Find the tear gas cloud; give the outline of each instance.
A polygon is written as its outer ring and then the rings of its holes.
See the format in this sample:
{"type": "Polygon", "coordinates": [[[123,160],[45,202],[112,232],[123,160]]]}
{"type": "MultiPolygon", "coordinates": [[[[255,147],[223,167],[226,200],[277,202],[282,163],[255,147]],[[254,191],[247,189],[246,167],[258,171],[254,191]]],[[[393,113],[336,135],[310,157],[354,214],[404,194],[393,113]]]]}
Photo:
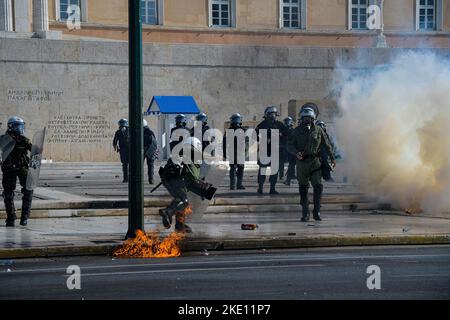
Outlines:
{"type": "Polygon", "coordinates": [[[376,197],[381,201],[389,202],[397,208],[450,213],[450,59],[437,56],[431,53],[421,53],[410,51],[397,56],[386,66],[359,72],[339,67],[335,79],[341,90],[338,102],[341,114],[339,118],[335,119],[337,140],[344,157],[343,166],[349,177],[355,182],[362,185],[364,191],[376,197]]]}

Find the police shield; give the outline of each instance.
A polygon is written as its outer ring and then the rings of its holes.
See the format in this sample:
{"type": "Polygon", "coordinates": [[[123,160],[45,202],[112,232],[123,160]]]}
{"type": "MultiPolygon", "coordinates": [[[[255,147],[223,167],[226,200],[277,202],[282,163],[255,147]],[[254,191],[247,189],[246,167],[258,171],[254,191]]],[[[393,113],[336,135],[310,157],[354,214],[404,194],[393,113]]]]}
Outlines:
{"type": "Polygon", "coordinates": [[[30,191],[34,190],[36,188],[39,177],[41,164],[42,155],[44,146],[45,134],[45,128],[35,133],[33,137],[32,144],[29,167],[26,184],[26,189],[30,191]]]}
{"type": "Polygon", "coordinates": [[[5,160],[10,154],[14,148],[15,146],[15,141],[9,134],[5,134],[0,136],[0,163],[5,160]]]}
{"type": "MultiPolygon", "coordinates": [[[[206,162],[204,161],[201,166],[200,178],[206,182],[213,185],[216,189],[223,182],[228,171],[228,167],[225,163],[220,161],[216,161],[206,162]]],[[[188,194],[188,200],[192,207],[193,212],[191,216],[193,220],[201,219],[203,215],[209,206],[212,200],[205,199],[190,191],[188,194]]]]}

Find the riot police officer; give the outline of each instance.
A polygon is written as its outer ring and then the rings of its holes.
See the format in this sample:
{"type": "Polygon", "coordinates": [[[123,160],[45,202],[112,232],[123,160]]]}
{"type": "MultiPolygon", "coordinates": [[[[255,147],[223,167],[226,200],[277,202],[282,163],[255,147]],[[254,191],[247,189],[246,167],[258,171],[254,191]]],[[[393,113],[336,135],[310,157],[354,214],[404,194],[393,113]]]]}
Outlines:
{"type": "Polygon", "coordinates": [[[144,156],[147,162],[148,172],[148,180],[149,184],[154,184],[154,161],[156,160],[158,152],[156,137],[153,131],[148,127],[148,123],[144,118],[143,123],[143,127],[144,133],[143,131],[144,141],[144,156]]]}
{"type": "Polygon", "coordinates": [[[299,125],[288,138],[288,151],[297,157],[297,177],[299,185],[300,201],[302,208],[302,216],[301,221],[306,222],[310,219],[308,193],[309,185],[310,181],[314,190],[314,205],[313,216],[316,221],[321,221],[320,212],[323,189],[321,173],[321,164],[319,155],[321,147],[325,147],[330,156],[333,168],[335,164],[334,156],[331,147],[325,134],[321,128],[313,123],[315,122],[317,106],[307,102],[302,108],[299,115],[300,121],[299,125]]]}
{"type": "MultiPolygon", "coordinates": [[[[245,190],[243,184],[244,168],[245,164],[239,162],[238,152],[243,149],[238,148],[238,139],[236,136],[230,146],[227,145],[226,134],[223,140],[224,156],[229,160],[230,164],[230,190],[235,190],[236,188],[239,190],[245,190]],[[227,153],[227,147],[232,147],[234,152],[233,160],[227,153]],[[237,177],[237,183],[235,182],[237,177]]],[[[242,116],[238,113],[234,113],[230,118],[230,125],[229,129],[234,131],[241,130],[245,131],[245,129],[242,125],[242,116]]],[[[245,151],[247,154],[247,149],[245,146],[245,151]]]]}
{"type": "MultiPolygon", "coordinates": [[[[173,161],[171,157],[165,166],[160,168],[159,173],[163,184],[173,198],[172,202],[166,208],[160,209],[159,213],[162,218],[163,225],[168,229],[172,226],[172,217],[176,215],[175,231],[179,232],[188,233],[192,232],[192,230],[185,222],[185,209],[189,207],[189,203],[187,193],[190,185],[192,185],[198,182],[200,177],[200,165],[191,162],[186,164],[184,163],[178,164],[173,161]]],[[[182,143],[190,145],[191,153],[202,152],[202,144],[196,137],[190,137],[182,143]]],[[[191,160],[196,158],[193,154],[191,160]]]]}
{"type": "Polygon", "coordinates": [[[26,186],[29,164],[30,160],[28,154],[31,150],[32,145],[29,139],[24,136],[25,124],[24,120],[17,116],[8,118],[6,135],[9,135],[14,141],[14,146],[11,152],[2,160],[1,167],[3,175],[2,181],[4,202],[7,215],[6,223],[6,227],[14,227],[16,218],[14,203],[14,199],[17,179],[18,177],[21,187],[22,196],[22,209],[20,223],[23,227],[27,225],[27,221],[30,215],[32,201],[33,191],[27,190],[26,186]]]}
{"type": "Polygon", "coordinates": [[[187,135],[190,136],[190,132],[187,127],[187,119],[185,115],[184,114],[180,114],[175,117],[175,127],[171,129],[171,133],[170,137],[171,141],[169,145],[170,147],[171,152],[175,146],[183,140],[183,139],[181,136],[178,141],[176,141],[172,140],[172,135],[174,131],[179,130],[185,130],[187,131],[187,135]]]}
{"type": "Polygon", "coordinates": [[[122,165],[123,175],[123,181],[124,183],[128,182],[128,177],[129,155],[129,125],[128,120],[123,118],[124,119],[120,119],[118,123],[119,127],[114,136],[113,143],[113,147],[115,151],[119,152],[122,165]]]}
{"type": "MultiPolygon", "coordinates": [[[[262,143],[267,143],[267,156],[271,158],[271,130],[278,129],[280,137],[288,136],[288,131],[285,125],[281,122],[277,120],[278,112],[276,107],[271,106],[266,108],[264,116],[264,120],[258,124],[255,130],[257,134],[258,140],[258,148],[260,148],[262,143]],[[260,141],[260,130],[267,130],[268,141],[260,141]]],[[[266,168],[270,166],[270,164],[264,164],[260,162],[260,159],[258,159],[259,170],[258,173],[258,188],[257,192],[260,194],[263,194],[263,188],[266,177],[262,174],[263,168],[266,168]]],[[[276,172],[275,174],[270,175],[269,182],[270,180],[270,194],[274,195],[278,194],[275,188],[278,176],[276,172]]]]}
{"type": "Polygon", "coordinates": [[[282,172],[284,173],[284,164],[287,160],[288,164],[288,169],[287,171],[285,185],[290,186],[291,180],[295,178],[296,157],[287,151],[287,147],[288,137],[294,130],[294,122],[292,117],[288,117],[283,120],[283,122],[288,129],[288,136],[284,138],[280,146],[280,170],[283,170],[280,173],[280,177],[282,176],[282,172]]]}

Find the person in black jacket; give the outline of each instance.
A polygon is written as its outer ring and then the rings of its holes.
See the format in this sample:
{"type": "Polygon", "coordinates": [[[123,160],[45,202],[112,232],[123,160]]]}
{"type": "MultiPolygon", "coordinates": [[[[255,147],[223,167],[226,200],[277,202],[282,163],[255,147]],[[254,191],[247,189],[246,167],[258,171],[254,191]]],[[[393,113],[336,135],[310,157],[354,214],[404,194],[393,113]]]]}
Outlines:
{"type": "Polygon", "coordinates": [[[22,187],[21,191],[23,195],[22,200],[22,208],[20,224],[25,227],[30,214],[33,191],[26,188],[26,184],[28,173],[30,160],[29,156],[32,146],[31,142],[28,138],[24,136],[25,123],[22,118],[16,116],[8,118],[8,128],[5,134],[9,140],[13,141],[13,149],[8,155],[3,158],[1,163],[2,177],[3,195],[6,213],[7,214],[6,227],[14,227],[16,218],[14,204],[14,200],[16,185],[18,179],[22,187]]]}
{"type": "MultiPolygon", "coordinates": [[[[230,146],[227,145],[226,134],[223,139],[223,153],[225,157],[230,163],[230,190],[235,190],[236,188],[239,190],[245,190],[243,184],[244,168],[245,164],[243,163],[239,163],[239,153],[242,149],[238,144],[238,139],[239,138],[235,137],[233,142],[231,142],[230,146]],[[233,147],[234,155],[232,159],[229,154],[227,149],[233,147]],[[236,176],[237,178],[237,185],[236,182],[236,176]]],[[[238,112],[230,117],[230,125],[229,130],[234,130],[235,133],[238,130],[243,130],[244,133],[246,128],[242,127],[242,117],[238,112]]],[[[244,147],[247,154],[247,149],[245,145],[244,147]]],[[[243,159],[245,163],[245,157],[243,159]]],[[[247,140],[245,143],[247,144],[247,140]]]]}
{"type": "Polygon", "coordinates": [[[122,165],[123,175],[123,181],[124,183],[128,182],[128,176],[129,154],[129,125],[127,119],[122,119],[118,121],[119,128],[116,132],[113,141],[113,147],[115,151],[119,152],[122,165]]]}
{"type": "MultiPolygon", "coordinates": [[[[280,138],[288,135],[288,130],[286,126],[281,122],[277,120],[278,112],[276,107],[272,106],[266,108],[265,112],[264,119],[255,129],[258,137],[258,148],[260,148],[262,143],[267,143],[267,156],[271,158],[271,143],[270,139],[271,135],[271,130],[274,129],[280,130],[279,131],[280,138]],[[260,130],[267,130],[268,141],[264,142],[260,140],[260,130]]],[[[262,172],[263,168],[270,167],[270,164],[262,164],[258,158],[259,171],[258,174],[258,188],[257,192],[260,194],[263,194],[263,188],[266,177],[262,172]]],[[[279,194],[275,188],[278,176],[278,172],[274,174],[270,175],[269,182],[270,180],[270,194],[275,195],[279,194]]]]}
{"type": "Polygon", "coordinates": [[[154,162],[157,158],[158,152],[156,137],[153,131],[149,128],[147,120],[143,120],[143,125],[144,133],[143,131],[144,139],[144,158],[147,162],[148,172],[148,180],[150,185],[154,183],[154,162]]]}

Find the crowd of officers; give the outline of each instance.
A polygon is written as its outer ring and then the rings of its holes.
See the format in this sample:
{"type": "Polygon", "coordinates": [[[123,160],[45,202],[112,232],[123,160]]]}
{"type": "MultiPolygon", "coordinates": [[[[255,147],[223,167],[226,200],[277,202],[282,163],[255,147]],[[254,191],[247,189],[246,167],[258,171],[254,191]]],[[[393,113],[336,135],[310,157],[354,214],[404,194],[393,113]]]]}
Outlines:
{"type": "MultiPolygon", "coordinates": [[[[294,178],[298,180],[302,216],[301,221],[308,221],[310,217],[308,194],[310,184],[313,188],[313,219],[321,221],[320,211],[323,188],[322,179],[331,180],[331,172],[335,165],[335,150],[332,142],[327,133],[325,122],[317,120],[318,110],[317,106],[311,103],[307,103],[301,109],[299,115],[299,121],[296,127],[292,118],[287,116],[282,122],[278,120],[278,111],[276,107],[267,107],[264,114],[264,118],[256,127],[257,138],[261,130],[267,130],[267,137],[271,137],[271,130],[278,130],[280,141],[279,152],[280,166],[278,172],[269,176],[270,189],[269,194],[274,195],[278,194],[276,187],[277,180],[286,177],[285,184],[289,186],[294,178]],[[288,168],[285,175],[285,166],[288,162],[288,168]]],[[[7,159],[3,159],[1,166],[3,177],[2,181],[4,202],[7,215],[6,226],[13,226],[16,218],[14,204],[14,193],[17,179],[21,183],[23,196],[21,224],[26,225],[30,214],[32,195],[32,191],[27,190],[25,186],[28,172],[29,159],[28,154],[31,150],[31,141],[24,136],[25,123],[20,117],[11,117],[8,121],[8,128],[6,134],[15,140],[15,147],[7,159]]],[[[123,171],[123,182],[128,182],[129,150],[129,125],[127,119],[121,119],[113,140],[113,148],[119,153],[123,171]]],[[[148,168],[148,184],[154,184],[154,163],[158,156],[158,148],[155,134],[144,119],[144,155],[148,168]]],[[[238,161],[238,142],[234,141],[234,159],[230,159],[225,150],[224,155],[230,163],[230,190],[244,190],[243,180],[244,174],[244,163],[238,161]]],[[[187,117],[181,114],[175,118],[175,125],[170,134],[179,129],[186,130],[187,135],[191,137],[188,141],[196,151],[201,153],[212,141],[201,141],[193,137],[197,127],[187,128],[187,117]]],[[[262,194],[267,173],[270,163],[262,163],[258,157],[258,194],[262,194]]],[[[231,116],[229,130],[248,130],[243,125],[243,117],[237,112],[231,116]]],[[[201,125],[202,134],[209,130],[207,114],[202,113],[196,116],[196,125],[201,125]]],[[[262,147],[261,143],[266,143],[267,157],[271,157],[271,142],[270,138],[263,141],[258,138],[258,148],[262,147]]],[[[171,151],[177,143],[182,142],[182,136],[179,140],[170,142],[171,151]]],[[[193,166],[190,171],[194,178],[199,168],[193,166]]],[[[226,134],[222,145],[227,146],[226,134]]],[[[187,228],[181,224],[178,228],[187,228]]]]}
{"type": "MultiPolygon", "coordinates": [[[[257,193],[261,195],[264,193],[264,186],[267,176],[270,184],[269,194],[277,195],[276,185],[278,180],[284,180],[285,185],[290,186],[292,180],[297,179],[299,187],[300,201],[302,209],[302,221],[308,221],[310,217],[308,194],[311,185],[313,189],[313,219],[321,221],[320,211],[323,188],[322,179],[332,181],[331,172],[335,164],[335,148],[327,132],[325,122],[318,120],[318,107],[312,103],[307,103],[300,110],[297,126],[291,117],[278,121],[279,114],[277,108],[272,106],[266,108],[263,119],[255,128],[258,139],[258,148],[262,148],[262,143],[266,143],[267,156],[271,158],[271,130],[278,129],[279,139],[279,171],[273,174],[267,173],[272,163],[262,163],[258,157],[258,162],[257,193]],[[263,141],[259,139],[261,130],[267,130],[267,139],[263,141]],[[287,163],[287,171],[284,170],[287,163]]],[[[244,176],[244,163],[238,160],[239,150],[237,134],[233,143],[234,149],[234,160],[227,153],[226,135],[223,136],[224,158],[230,162],[229,178],[230,182],[230,190],[246,190],[243,182],[244,176]]],[[[194,127],[188,128],[188,118],[182,114],[175,116],[175,125],[171,130],[171,137],[175,130],[186,130],[186,136],[193,137],[196,130],[204,135],[210,128],[207,115],[201,112],[195,118],[194,127]],[[196,127],[201,125],[201,130],[196,127]]],[[[115,149],[119,150],[124,172],[124,182],[128,181],[127,171],[128,165],[128,140],[127,121],[123,118],[119,123],[119,129],[116,133],[113,144],[115,149]]],[[[153,148],[151,152],[146,152],[152,145],[156,145],[156,137],[144,121],[144,150],[147,161],[149,183],[153,185],[154,163],[157,156],[157,148],[153,148]]],[[[243,124],[243,118],[238,112],[230,117],[228,130],[248,130],[243,124]]],[[[171,139],[170,144],[171,151],[179,143],[183,142],[183,135],[178,139],[171,139]]],[[[203,151],[212,141],[207,140],[200,142],[203,151]]],[[[248,147],[245,154],[248,155],[248,147]]]]}

